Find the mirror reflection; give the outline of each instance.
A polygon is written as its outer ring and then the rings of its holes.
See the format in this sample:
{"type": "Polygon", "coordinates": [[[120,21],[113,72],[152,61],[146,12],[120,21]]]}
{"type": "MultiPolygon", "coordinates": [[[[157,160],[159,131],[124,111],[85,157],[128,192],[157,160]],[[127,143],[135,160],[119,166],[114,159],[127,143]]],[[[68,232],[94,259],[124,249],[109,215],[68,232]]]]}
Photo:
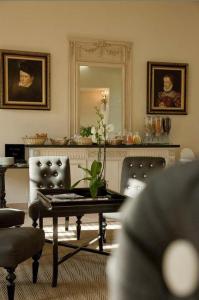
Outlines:
{"type": "Polygon", "coordinates": [[[119,41],[80,39],[74,39],[69,42],[70,49],[69,53],[70,65],[69,63],[70,72],[70,83],[69,96],[70,100],[69,107],[70,111],[69,120],[70,135],[73,136],[80,133],[80,127],[96,126],[96,112],[95,107],[99,108],[104,114],[107,124],[113,124],[115,134],[119,133],[123,134],[125,130],[131,130],[132,120],[132,106],[131,75],[131,56],[132,45],[128,42],[119,41]]]}
{"type": "Polygon", "coordinates": [[[122,131],[123,118],[122,91],[123,87],[122,78],[122,67],[116,67],[80,65],[79,68],[79,74],[80,78],[79,81],[80,85],[79,98],[79,127],[83,126],[96,125],[96,113],[94,108],[98,107],[103,114],[104,114],[106,123],[114,125],[114,131],[118,133],[122,131]]]}

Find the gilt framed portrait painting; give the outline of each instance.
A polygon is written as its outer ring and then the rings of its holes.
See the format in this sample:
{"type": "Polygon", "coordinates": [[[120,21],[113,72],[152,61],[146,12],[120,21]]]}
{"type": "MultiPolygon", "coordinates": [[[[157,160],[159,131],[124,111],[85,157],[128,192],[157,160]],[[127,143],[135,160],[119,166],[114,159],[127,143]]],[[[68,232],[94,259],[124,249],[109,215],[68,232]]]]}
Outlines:
{"type": "Polygon", "coordinates": [[[180,114],[184,115],[187,114],[187,101],[186,97],[187,89],[187,72],[188,64],[182,63],[169,63],[151,62],[147,62],[147,114],[180,114]]]}
{"type": "Polygon", "coordinates": [[[50,110],[50,53],[29,52],[9,50],[0,50],[0,108],[4,108],[6,109],[10,108],[15,109],[31,109],[50,110]]]}

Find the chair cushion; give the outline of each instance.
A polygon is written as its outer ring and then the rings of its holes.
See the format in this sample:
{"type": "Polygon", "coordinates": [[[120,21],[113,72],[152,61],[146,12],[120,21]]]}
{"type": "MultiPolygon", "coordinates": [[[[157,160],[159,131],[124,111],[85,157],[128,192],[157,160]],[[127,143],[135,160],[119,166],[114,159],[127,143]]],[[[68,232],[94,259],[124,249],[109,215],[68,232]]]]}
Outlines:
{"type": "Polygon", "coordinates": [[[1,208],[0,211],[0,228],[5,228],[9,227],[22,225],[24,223],[25,213],[24,211],[15,209],[5,208],[1,208]]]}
{"type": "Polygon", "coordinates": [[[0,229],[0,267],[16,267],[20,263],[38,253],[42,248],[44,244],[45,238],[43,230],[30,227],[22,227],[18,228],[4,228],[0,229]]]}

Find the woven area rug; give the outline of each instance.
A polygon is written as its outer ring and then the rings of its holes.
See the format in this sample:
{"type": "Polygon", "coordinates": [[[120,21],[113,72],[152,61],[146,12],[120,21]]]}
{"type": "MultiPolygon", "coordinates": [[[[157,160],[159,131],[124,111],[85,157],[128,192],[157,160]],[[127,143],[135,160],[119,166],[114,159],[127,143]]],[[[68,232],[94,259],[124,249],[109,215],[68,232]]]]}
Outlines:
{"type": "MultiPolygon", "coordinates": [[[[31,300],[35,299],[42,300],[59,300],[63,299],[78,300],[103,300],[108,299],[106,272],[106,265],[108,257],[102,255],[90,253],[82,251],[63,263],[59,266],[58,281],[58,285],[55,289],[51,287],[52,269],[52,244],[45,243],[42,256],[40,260],[40,265],[37,284],[32,284],[32,271],[31,266],[32,260],[30,259],[19,265],[16,270],[16,279],[15,300],[31,300]]],[[[81,242],[96,236],[98,227],[97,223],[82,223],[81,242]]],[[[63,224],[59,226],[59,240],[69,240],[72,242],[77,243],[76,238],[76,229],[75,225],[71,225],[68,232],[65,231],[63,224]]],[[[107,245],[104,247],[111,251],[116,246],[114,242],[114,233],[119,228],[119,224],[108,224],[107,237],[107,245]]],[[[6,289],[6,284],[5,280],[6,272],[2,267],[0,270],[0,300],[7,300],[6,289]]],[[[46,237],[52,237],[52,226],[48,224],[45,227],[46,237]]],[[[72,250],[64,247],[59,247],[59,253],[62,255],[72,250]]],[[[98,243],[96,243],[91,246],[97,249],[98,243]]]]}

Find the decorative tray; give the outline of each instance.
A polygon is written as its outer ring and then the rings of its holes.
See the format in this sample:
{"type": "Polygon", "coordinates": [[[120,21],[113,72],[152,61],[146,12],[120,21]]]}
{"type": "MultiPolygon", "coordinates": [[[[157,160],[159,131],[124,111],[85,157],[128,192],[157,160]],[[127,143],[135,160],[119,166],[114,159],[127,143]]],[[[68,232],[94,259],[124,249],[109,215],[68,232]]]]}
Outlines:
{"type": "Polygon", "coordinates": [[[67,189],[40,189],[38,192],[38,199],[40,199],[45,206],[49,208],[49,207],[59,205],[74,205],[74,202],[77,202],[79,204],[88,204],[92,202],[93,203],[97,202],[98,203],[103,203],[112,202],[112,198],[114,201],[118,201],[122,203],[126,198],[127,197],[123,195],[118,193],[111,190],[102,190],[102,192],[96,198],[92,198],[90,194],[90,192],[88,188],[76,188],[71,190],[67,189]]]}

